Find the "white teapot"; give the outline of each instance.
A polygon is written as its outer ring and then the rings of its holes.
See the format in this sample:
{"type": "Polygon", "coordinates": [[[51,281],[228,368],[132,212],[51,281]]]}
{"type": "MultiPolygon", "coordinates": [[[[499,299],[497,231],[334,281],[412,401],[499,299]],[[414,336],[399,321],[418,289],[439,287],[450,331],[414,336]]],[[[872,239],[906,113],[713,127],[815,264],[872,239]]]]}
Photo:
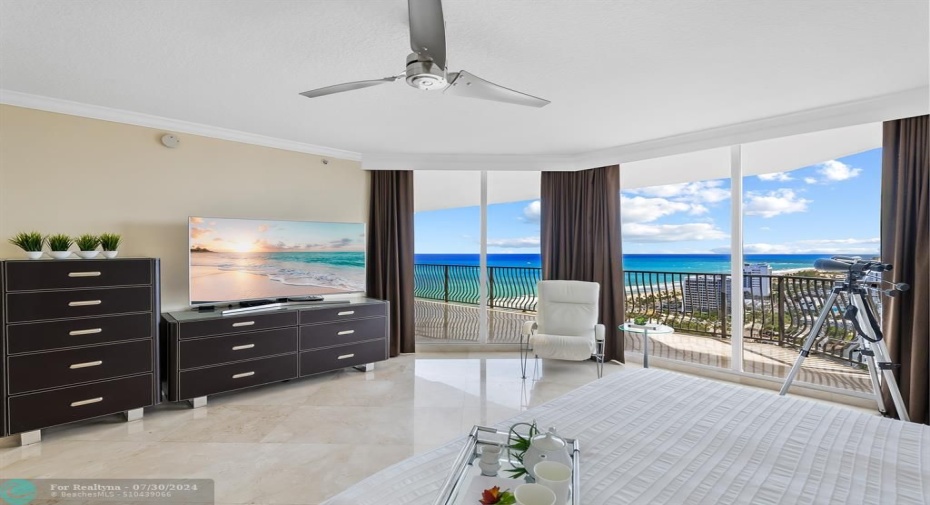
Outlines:
{"type": "Polygon", "coordinates": [[[555,428],[550,427],[546,433],[537,435],[533,437],[528,448],[523,457],[523,465],[529,475],[535,479],[536,478],[533,469],[536,464],[542,461],[555,461],[566,465],[572,468],[572,462],[567,442],[556,435],[555,428]]]}

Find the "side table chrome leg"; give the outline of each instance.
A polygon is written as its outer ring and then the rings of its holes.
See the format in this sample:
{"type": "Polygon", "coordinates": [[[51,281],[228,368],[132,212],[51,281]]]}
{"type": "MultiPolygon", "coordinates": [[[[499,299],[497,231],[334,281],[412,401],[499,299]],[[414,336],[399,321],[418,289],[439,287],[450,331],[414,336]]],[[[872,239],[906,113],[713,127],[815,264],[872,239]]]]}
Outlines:
{"type": "Polygon", "coordinates": [[[648,333],[648,329],[644,329],[644,334],[643,332],[644,337],[643,358],[643,368],[649,368],[648,361],[648,348],[649,344],[648,333]]]}
{"type": "Polygon", "coordinates": [[[372,362],[373,363],[368,363],[361,365],[357,365],[352,368],[354,368],[359,371],[364,372],[369,372],[374,371],[374,366],[376,365],[372,362]]]}
{"type": "Polygon", "coordinates": [[[200,397],[195,397],[187,401],[194,409],[203,407],[207,405],[207,396],[200,397]]]}
{"type": "Polygon", "coordinates": [[[125,412],[126,421],[129,422],[138,420],[142,419],[143,415],[143,408],[138,408],[136,409],[129,410],[125,412]]]}
{"type": "Polygon", "coordinates": [[[41,430],[33,430],[35,431],[24,432],[19,434],[20,440],[20,445],[25,446],[30,445],[41,442],[41,430]]]}

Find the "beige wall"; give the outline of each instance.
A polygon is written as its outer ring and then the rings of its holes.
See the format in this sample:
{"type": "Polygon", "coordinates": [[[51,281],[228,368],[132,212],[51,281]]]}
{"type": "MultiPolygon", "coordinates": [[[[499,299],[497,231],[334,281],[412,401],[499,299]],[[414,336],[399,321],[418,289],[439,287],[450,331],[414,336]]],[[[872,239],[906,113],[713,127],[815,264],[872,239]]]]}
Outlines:
{"type": "Polygon", "coordinates": [[[23,254],[5,239],[22,230],[70,234],[114,232],[124,236],[120,255],[162,258],[162,311],[187,307],[188,294],[187,253],[187,218],[191,215],[205,216],[358,222],[367,222],[368,178],[358,162],[333,159],[325,166],[317,156],[179,133],[181,144],[177,149],[164,148],[159,139],[166,131],[9,106],[0,106],[0,258],[24,258],[23,254]]]}

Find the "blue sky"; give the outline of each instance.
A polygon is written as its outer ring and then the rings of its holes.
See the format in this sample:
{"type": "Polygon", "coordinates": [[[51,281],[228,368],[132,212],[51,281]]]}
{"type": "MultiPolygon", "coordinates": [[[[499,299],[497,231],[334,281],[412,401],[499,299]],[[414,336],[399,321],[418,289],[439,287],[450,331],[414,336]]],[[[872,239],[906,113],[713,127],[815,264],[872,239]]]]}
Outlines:
{"type": "Polygon", "coordinates": [[[364,251],[364,223],[339,223],[215,218],[191,217],[189,221],[189,230],[191,247],[202,247],[215,252],[269,252],[292,251],[333,252],[355,252],[364,251]]]}
{"type": "MultiPolygon", "coordinates": [[[[878,253],[881,149],[869,151],[786,172],[744,177],[744,252],[748,254],[839,253],[869,255],[878,253]]],[[[621,229],[624,253],[642,254],[681,253],[728,253],[730,236],[730,180],[723,179],[621,191],[621,229]]],[[[416,213],[415,217],[416,253],[477,253],[479,249],[479,208],[475,206],[416,213]]],[[[490,205],[488,211],[489,253],[539,253],[539,201],[527,201],[490,205]]]]}

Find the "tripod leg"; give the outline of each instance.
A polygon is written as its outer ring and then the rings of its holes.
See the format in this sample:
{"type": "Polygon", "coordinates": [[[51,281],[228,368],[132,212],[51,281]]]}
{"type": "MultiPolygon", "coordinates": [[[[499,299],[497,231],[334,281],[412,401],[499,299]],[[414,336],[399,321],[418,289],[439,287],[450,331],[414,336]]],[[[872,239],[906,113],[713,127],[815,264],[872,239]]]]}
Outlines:
{"type": "Polygon", "coordinates": [[[879,412],[886,415],[886,410],[882,398],[877,366],[875,360],[874,352],[869,344],[859,337],[860,345],[860,349],[865,352],[862,354],[865,358],[872,386],[873,394],[877,403],[879,412]]]}
{"type": "Polygon", "coordinates": [[[881,393],[881,389],[878,379],[879,369],[889,391],[900,420],[909,421],[909,416],[905,407],[904,402],[894,376],[888,351],[885,342],[879,339],[866,317],[867,303],[861,292],[852,295],[850,301],[858,310],[858,317],[862,330],[873,340],[879,340],[875,342],[868,342],[868,346],[874,355],[868,359],[870,375],[873,385],[873,390],[881,413],[886,413],[881,393]]]}
{"type": "Polygon", "coordinates": [[[813,345],[824,323],[838,296],[835,288],[826,301],[824,306],[813,326],[809,335],[805,341],[798,357],[789,372],[785,382],[780,390],[779,395],[786,395],[793,381],[800,370],[804,359],[808,356],[813,345]]]}

